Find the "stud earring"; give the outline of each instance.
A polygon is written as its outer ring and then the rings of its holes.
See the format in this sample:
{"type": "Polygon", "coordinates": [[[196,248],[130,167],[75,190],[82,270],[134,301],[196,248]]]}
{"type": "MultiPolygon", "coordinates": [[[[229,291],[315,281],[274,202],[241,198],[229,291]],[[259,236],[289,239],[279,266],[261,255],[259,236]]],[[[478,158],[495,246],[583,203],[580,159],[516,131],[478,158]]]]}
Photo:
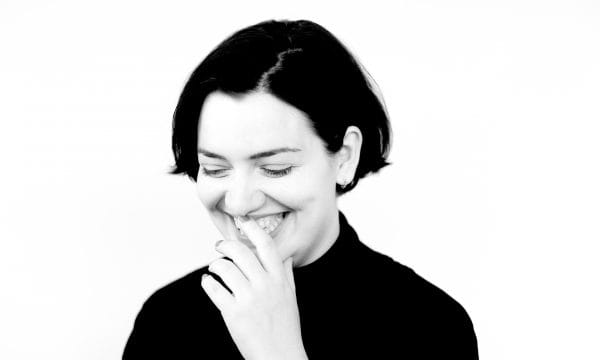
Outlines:
{"type": "Polygon", "coordinates": [[[341,184],[340,185],[341,188],[344,189],[351,183],[351,181],[347,181],[347,180],[345,181],[341,184]]]}

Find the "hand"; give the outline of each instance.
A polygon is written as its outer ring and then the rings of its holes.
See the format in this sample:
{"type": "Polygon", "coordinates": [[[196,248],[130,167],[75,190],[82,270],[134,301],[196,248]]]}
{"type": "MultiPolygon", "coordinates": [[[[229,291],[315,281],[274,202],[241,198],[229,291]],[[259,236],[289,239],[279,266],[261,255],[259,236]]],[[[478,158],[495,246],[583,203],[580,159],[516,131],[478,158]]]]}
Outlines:
{"type": "Polygon", "coordinates": [[[224,240],[218,245],[217,250],[233,260],[220,258],[209,264],[209,270],[219,276],[231,291],[231,293],[211,276],[207,275],[202,278],[201,286],[221,313],[229,332],[245,360],[286,359],[307,359],[302,342],[299,315],[296,298],[293,271],[293,262],[291,257],[282,262],[272,238],[258,226],[252,218],[242,222],[241,227],[255,246],[258,254],[258,259],[246,245],[236,240],[224,240]]]}

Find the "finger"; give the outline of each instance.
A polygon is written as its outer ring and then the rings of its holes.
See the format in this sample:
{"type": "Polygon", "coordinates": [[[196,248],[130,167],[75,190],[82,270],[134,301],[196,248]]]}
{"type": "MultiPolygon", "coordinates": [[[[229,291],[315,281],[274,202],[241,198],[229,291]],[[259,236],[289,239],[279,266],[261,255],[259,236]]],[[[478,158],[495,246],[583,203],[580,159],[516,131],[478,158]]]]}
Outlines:
{"type": "Polygon", "coordinates": [[[295,281],[293,271],[293,259],[294,258],[290,257],[284,261],[283,265],[287,280],[290,285],[295,293],[295,281]]]}
{"type": "Polygon", "coordinates": [[[262,276],[264,276],[265,271],[259,260],[253,252],[246,245],[239,241],[233,240],[225,240],[217,243],[215,247],[217,251],[230,258],[250,282],[257,281],[262,276]]]}
{"type": "Polygon", "coordinates": [[[233,297],[229,291],[227,290],[209,274],[203,274],[201,282],[201,286],[204,290],[207,295],[217,308],[222,312],[226,312],[233,305],[234,301],[233,297]]]}
{"type": "Polygon", "coordinates": [[[267,272],[275,274],[282,274],[283,270],[282,266],[282,262],[272,238],[258,225],[254,219],[245,216],[240,218],[240,227],[246,234],[250,240],[256,247],[261,263],[267,272]]]}
{"type": "Polygon", "coordinates": [[[208,270],[218,275],[225,284],[231,291],[234,297],[247,293],[249,289],[249,282],[248,280],[241,271],[232,261],[221,258],[219,258],[210,263],[208,270]]]}

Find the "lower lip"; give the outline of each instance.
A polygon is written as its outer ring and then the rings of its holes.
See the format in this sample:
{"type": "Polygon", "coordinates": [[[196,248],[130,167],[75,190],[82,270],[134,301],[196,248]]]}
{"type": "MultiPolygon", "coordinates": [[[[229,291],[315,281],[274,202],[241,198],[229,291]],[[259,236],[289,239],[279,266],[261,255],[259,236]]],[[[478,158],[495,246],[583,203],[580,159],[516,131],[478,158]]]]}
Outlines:
{"type": "MultiPolygon", "coordinates": [[[[274,239],[279,233],[284,224],[288,217],[289,213],[290,212],[284,212],[284,216],[282,220],[277,227],[272,232],[268,234],[270,237],[274,239]]],[[[251,247],[255,247],[254,245],[248,237],[244,235],[242,235],[235,225],[234,225],[237,235],[237,236],[249,246],[251,247]]]]}

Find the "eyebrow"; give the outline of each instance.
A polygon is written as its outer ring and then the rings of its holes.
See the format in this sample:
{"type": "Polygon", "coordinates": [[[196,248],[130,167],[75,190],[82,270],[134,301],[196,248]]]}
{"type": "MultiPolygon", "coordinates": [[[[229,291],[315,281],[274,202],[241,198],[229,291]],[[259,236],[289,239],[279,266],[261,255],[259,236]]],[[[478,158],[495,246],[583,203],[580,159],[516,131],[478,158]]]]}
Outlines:
{"type": "MultiPolygon", "coordinates": [[[[289,152],[298,152],[302,149],[285,147],[280,147],[282,148],[278,148],[261,152],[252,155],[247,159],[252,160],[273,156],[280,153],[289,152]]],[[[213,158],[223,160],[228,160],[224,156],[199,148],[198,153],[210,158],[213,158]]]]}

